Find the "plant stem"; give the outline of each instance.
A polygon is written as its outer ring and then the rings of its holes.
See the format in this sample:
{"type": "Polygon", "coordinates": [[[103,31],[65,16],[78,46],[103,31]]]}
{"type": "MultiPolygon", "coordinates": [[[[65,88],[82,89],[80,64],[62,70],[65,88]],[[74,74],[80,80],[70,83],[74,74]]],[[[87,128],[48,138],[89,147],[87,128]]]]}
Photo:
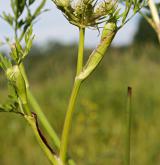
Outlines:
{"type": "Polygon", "coordinates": [[[131,102],[132,92],[132,88],[130,87],[128,87],[127,98],[126,114],[126,129],[125,142],[126,146],[125,149],[126,147],[125,152],[125,165],[130,165],[130,156],[131,152],[130,147],[131,143],[130,145],[131,137],[131,102]]]}
{"type": "MultiPolygon", "coordinates": [[[[35,110],[36,108],[36,113],[38,113],[40,119],[43,124],[44,128],[49,132],[51,136],[54,140],[53,140],[56,147],[59,148],[60,148],[60,143],[58,138],[56,134],[50,125],[48,121],[45,116],[41,110],[40,106],[38,104],[34,98],[32,94],[29,89],[29,85],[28,80],[23,64],[21,64],[20,67],[20,69],[24,79],[25,79],[26,87],[27,98],[30,103],[35,110]]],[[[62,165],[62,163],[58,157],[53,153],[51,151],[44,142],[43,139],[38,131],[37,125],[36,122],[37,122],[35,118],[30,111],[30,109],[28,103],[24,104],[23,105],[24,110],[27,112],[27,116],[26,114],[25,117],[32,128],[33,131],[39,144],[48,158],[50,160],[51,164],[56,165],[62,165]]]]}
{"type": "Polygon", "coordinates": [[[160,25],[160,19],[158,13],[158,11],[155,4],[153,0],[149,0],[148,3],[149,6],[151,11],[152,17],[156,25],[160,25]]]}
{"type": "MultiPolygon", "coordinates": [[[[27,77],[25,69],[23,64],[20,65],[21,72],[25,80],[26,84],[27,92],[28,100],[30,104],[38,116],[38,117],[40,120],[40,121],[48,134],[51,138],[53,142],[53,143],[57,149],[60,149],[60,142],[59,138],[49,122],[46,117],[41,108],[36,99],[30,90],[29,87],[28,77],[27,77]]],[[[73,160],[71,159],[69,159],[69,165],[73,165],[75,164],[73,160]]]]}
{"type": "Polygon", "coordinates": [[[48,134],[51,138],[54,143],[54,144],[59,150],[60,146],[60,141],[56,133],[47,119],[38,103],[33,95],[30,90],[29,87],[28,76],[27,78],[26,72],[24,68],[23,64],[21,64],[20,67],[21,72],[25,80],[26,84],[28,99],[29,102],[34,110],[37,114],[39,119],[40,119],[40,121],[48,134]]]}
{"type": "Polygon", "coordinates": [[[160,18],[158,12],[158,11],[155,4],[153,0],[149,0],[148,3],[152,16],[153,20],[155,24],[156,28],[155,30],[156,30],[159,41],[160,43],[160,18]]]}
{"type": "Polygon", "coordinates": [[[60,156],[61,160],[65,163],[66,159],[67,148],[68,144],[69,132],[71,126],[73,114],[75,108],[75,104],[76,100],[79,90],[81,83],[82,82],[78,79],[76,79],[74,83],[73,89],[71,95],[69,103],[67,112],[65,117],[65,121],[63,129],[61,142],[60,151],[60,156]]]}
{"type": "Polygon", "coordinates": [[[28,96],[28,99],[31,105],[34,109],[35,112],[37,113],[38,117],[40,120],[43,126],[53,141],[55,146],[59,149],[60,147],[60,141],[57,135],[52,127],[48,121],[46,117],[41,109],[41,108],[34,97],[30,90],[28,88],[27,92],[28,96]]]}
{"type": "MultiPolygon", "coordinates": [[[[20,100],[19,99],[20,108],[24,109],[26,113],[25,118],[28,122],[32,128],[33,131],[39,144],[48,158],[50,160],[51,164],[56,165],[62,165],[62,164],[56,155],[53,155],[55,154],[51,152],[50,147],[49,149],[45,143],[44,144],[43,138],[39,132],[39,128],[37,128],[37,120],[32,114],[29,107],[28,102],[24,104],[23,102],[22,105],[20,100]]],[[[32,105],[37,108],[38,104],[37,105],[34,99],[34,98],[29,90],[29,85],[28,81],[23,64],[21,63],[19,68],[20,68],[22,75],[25,80],[26,92],[28,101],[29,100],[31,100],[32,105]]],[[[40,113],[41,119],[45,125],[44,125],[47,129],[49,128],[47,124],[49,124],[45,121],[45,117],[42,112],[40,113]]],[[[54,134],[54,138],[56,135],[57,134],[54,134]]],[[[38,108],[40,108],[39,106],[38,108]]],[[[23,113],[23,110],[22,111],[23,113]]]]}
{"type": "Polygon", "coordinates": [[[24,104],[22,104],[23,107],[25,112],[27,115],[31,115],[31,113],[30,109],[28,105],[28,103],[24,104]]]}
{"type": "MultiPolygon", "coordinates": [[[[69,102],[68,108],[66,113],[64,125],[62,133],[60,149],[60,157],[64,164],[65,164],[67,155],[67,150],[69,137],[69,133],[71,126],[73,115],[75,109],[75,105],[76,99],[78,95],[79,89],[82,82],[82,80],[75,78],[75,79],[71,95],[69,102]]],[[[78,52],[77,67],[77,71],[76,75],[77,75],[82,71],[83,65],[84,47],[85,33],[85,29],[83,28],[79,28],[79,45],[78,52]]]]}
{"type": "Polygon", "coordinates": [[[84,45],[85,33],[85,29],[83,28],[79,28],[79,45],[78,52],[77,67],[77,75],[82,71],[83,63],[83,57],[84,45]]]}
{"type": "Polygon", "coordinates": [[[39,131],[38,133],[36,122],[34,117],[32,116],[25,116],[25,118],[28,122],[30,125],[32,129],[39,144],[43,150],[47,157],[50,161],[52,165],[62,165],[62,164],[59,159],[55,154],[50,151],[50,150],[42,140],[42,138],[40,136],[39,131]]]}

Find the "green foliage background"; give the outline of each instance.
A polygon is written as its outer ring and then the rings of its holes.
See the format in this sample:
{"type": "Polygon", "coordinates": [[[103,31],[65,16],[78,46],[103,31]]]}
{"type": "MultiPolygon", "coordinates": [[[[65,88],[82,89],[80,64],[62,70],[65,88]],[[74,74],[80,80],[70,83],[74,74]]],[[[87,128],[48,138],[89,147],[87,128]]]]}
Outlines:
{"type": "MultiPolygon", "coordinates": [[[[136,45],[128,48],[110,49],[97,71],[93,73],[91,77],[86,81],[81,90],[78,101],[73,125],[71,133],[70,146],[70,152],[73,156],[79,165],[85,164],[88,165],[102,165],[106,164],[123,165],[124,140],[124,122],[126,94],[128,85],[132,86],[133,90],[132,134],[132,164],[141,165],[158,165],[160,162],[160,145],[159,141],[160,137],[160,110],[160,89],[159,85],[160,79],[160,63],[159,48],[151,44],[146,44],[140,46],[136,45]]],[[[72,49],[75,45],[65,46],[58,44],[52,44],[53,51],[44,51],[45,56],[38,56],[34,53],[36,49],[32,52],[32,57],[28,58],[26,65],[32,88],[39,101],[43,108],[45,113],[58,133],[61,134],[62,127],[66,108],[70,93],[74,72],[76,56],[75,57],[76,48],[72,49]],[[55,47],[59,47],[56,51],[55,47]]],[[[13,114],[1,113],[0,116],[0,164],[5,165],[31,165],[40,164],[45,165],[49,164],[43,153],[37,144],[30,129],[22,118],[13,114]]],[[[0,94],[1,101],[5,101],[6,91],[5,80],[1,75],[0,94]]],[[[86,55],[90,50],[86,50],[86,55]]]]}
{"type": "MultiPolygon", "coordinates": [[[[133,90],[132,126],[131,145],[131,165],[160,165],[160,145],[159,141],[160,137],[160,88],[159,84],[160,80],[160,51],[159,46],[149,42],[137,42],[130,47],[116,48],[111,48],[98,68],[82,86],[76,108],[73,125],[70,137],[70,153],[76,161],[78,165],[123,165],[124,153],[125,103],[126,103],[127,87],[131,86],[133,90]]],[[[33,47],[32,51],[26,63],[27,71],[32,89],[49,120],[52,124],[60,136],[63,125],[64,117],[73,81],[76,59],[76,55],[77,49],[76,45],[65,45],[50,42],[45,50],[38,47],[33,47]]],[[[49,163],[38,145],[30,128],[21,117],[14,114],[6,113],[0,113],[0,165],[49,165],[49,163]]],[[[5,79],[0,71],[0,97],[2,103],[7,97],[5,79]]],[[[86,49],[85,54],[86,58],[89,55],[90,49],[86,49]]]]}

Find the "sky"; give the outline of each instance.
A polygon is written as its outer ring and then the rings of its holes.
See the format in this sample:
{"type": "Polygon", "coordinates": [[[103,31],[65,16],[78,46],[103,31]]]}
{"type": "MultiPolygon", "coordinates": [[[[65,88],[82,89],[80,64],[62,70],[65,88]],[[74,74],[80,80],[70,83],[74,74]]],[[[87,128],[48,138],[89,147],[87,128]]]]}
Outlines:
{"type": "MultiPolygon", "coordinates": [[[[38,19],[37,23],[34,25],[35,43],[43,45],[44,44],[48,42],[46,41],[52,41],[52,40],[61,42],[65,43],[69,43],[78,42],[78,28],[68,23],[68,22],[64,17],[62,13],[57,9],[51,0],[48,0],[46,6],[49,10],[48,12],[42,14],[38,19]]],[[[137,29],[138,20],[139,16],[137,15],[122,28],[119,32],[115,38],[113,42],[113,45],[118,46],[129,44],[131,43],[134,35],[137,29]]],[[[86,32],[86,38],[85,42],[87,47],[93,47],[98,41],[98,32],[95,30],[87,29],[86,32]]],[[[13,32],[9,26],[9,25],[0,19],[0,39],[2,40],[6,36],[12,36],[13,32]]],[[[0,0],[0,13],[2,13],[2,11],[10,11],[9,7],[10,1],[11,0],[0,0]]]]}

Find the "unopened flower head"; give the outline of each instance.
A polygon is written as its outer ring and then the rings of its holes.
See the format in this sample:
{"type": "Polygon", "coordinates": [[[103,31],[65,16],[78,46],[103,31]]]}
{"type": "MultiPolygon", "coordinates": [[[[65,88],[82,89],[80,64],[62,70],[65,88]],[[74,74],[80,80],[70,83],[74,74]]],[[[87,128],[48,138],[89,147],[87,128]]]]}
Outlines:
{"type": "Polygon", "coordinates": [[[52,1],[56,4],[57,8],[61,10],[70,23],[82,28],[89,27],[94,27],[101,23],[105,21],[110,21],[108,20],[114,19],[117,9],[117,1],[113,0],[106,0],[102,1],[94,0],[77,0],[72,1],[66,0],[54,0],[52,1]]]}

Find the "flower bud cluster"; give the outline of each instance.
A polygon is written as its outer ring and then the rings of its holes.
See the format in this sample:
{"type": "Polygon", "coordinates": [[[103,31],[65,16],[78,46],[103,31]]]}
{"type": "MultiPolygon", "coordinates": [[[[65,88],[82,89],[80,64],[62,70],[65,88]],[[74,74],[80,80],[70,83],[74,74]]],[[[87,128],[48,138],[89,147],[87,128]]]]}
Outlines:
{"type": "Polygon", "coordinates": [[[54,0],[52,1],[56,4],[57,8],[61,10],[70,23],[82,28],[89,27],[94,27],[103,22],[109,20],[114,19],[115,15],[115,14],[119,14],[115,11],[117,11],[117,2],[113,0],[108,0],[100,1],[100,2],[97,0],[80,0],[76,1],[62,0],[54,0]]]}

